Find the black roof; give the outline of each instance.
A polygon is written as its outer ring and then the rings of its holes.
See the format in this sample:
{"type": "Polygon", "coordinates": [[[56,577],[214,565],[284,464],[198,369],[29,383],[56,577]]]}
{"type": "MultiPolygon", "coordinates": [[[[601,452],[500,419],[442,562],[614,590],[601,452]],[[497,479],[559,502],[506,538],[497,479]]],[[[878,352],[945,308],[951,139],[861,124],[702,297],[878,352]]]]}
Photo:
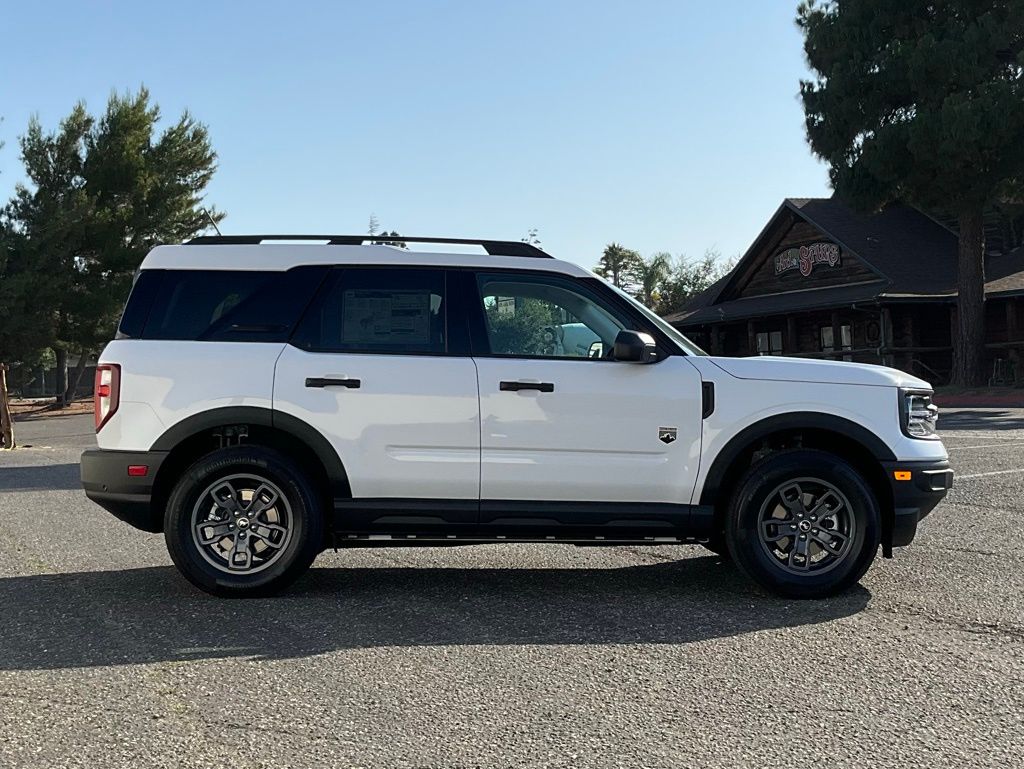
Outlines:
{"type": "Polygon", "coordinates": [[[896,202],[873,214],[860,213],[836,198],[821,199],[790,199],[785,202],[808,221],[858,257],[888,281],[887,292],[929,295],[955,291],[958,241],[955,234],[937,221],[909,205],[896,202]]]}
{"type": "Polygon", "coordinates": [[[745,297],[718,304],[711,304],[697,310],[690,310],[665,317],[670,322],[691,325],[744,319],[790,312],[798,305],[801,311],[806,311],[873,301],[878,293],[878,282],[872,282],[821,288],[745,297]]]}
{"type": "MultiPolygon", "coordinates": [[[[667,320],[684,326],[782,312],[796,307],[810,309],[879,300],[950,299],[956,296],[958,239],[953,230],[908,204],[894,203],[873,214],[861,213],[835,197],[831,198],[787,198],[731,272],[708,289],[692,298],[681,312],[667,316],[667,320]],[[741,269],[763,252],[764,241],[773,232],[772,223],[789,213],[804,219],[858,258],[878,276],[877,280],[830,288],[822,288],[719,301],[741,269]]],[[[986,295],[1024,294],[1024,247],[1005,255],[986,257],[986,295]]]]}

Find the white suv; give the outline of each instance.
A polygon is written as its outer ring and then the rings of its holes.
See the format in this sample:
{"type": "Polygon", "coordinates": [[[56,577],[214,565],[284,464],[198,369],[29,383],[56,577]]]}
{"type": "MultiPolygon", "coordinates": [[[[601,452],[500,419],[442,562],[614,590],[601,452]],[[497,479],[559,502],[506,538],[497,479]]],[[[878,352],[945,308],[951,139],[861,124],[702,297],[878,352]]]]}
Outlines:
{"type": "Polygon", "coordinates": [[[326,547],[467,544],[518,541],[592,545],[700,543],[731,559],[756,582],[787,597],[818,597],[841,591],[861,578],[877,552],[910,543],[921,520],[953,484],[947,454],[937,435],[929,384],[897,370],[867,365],[766,357],[735,359],[709,357],[650,311],[589,272],[523,243],[409,238],[407,242],[474,243],[482,253],[437,253],[366,243],[366,236],[209,237],[154,249],[142,264],[116,336],[100,357],[95,400],[98,449],[84,452],[80,470],[88,497],[141,530],[164,533],[174,564],[198,587],[220,595],[265,594],[291,583],[326,547]]]}

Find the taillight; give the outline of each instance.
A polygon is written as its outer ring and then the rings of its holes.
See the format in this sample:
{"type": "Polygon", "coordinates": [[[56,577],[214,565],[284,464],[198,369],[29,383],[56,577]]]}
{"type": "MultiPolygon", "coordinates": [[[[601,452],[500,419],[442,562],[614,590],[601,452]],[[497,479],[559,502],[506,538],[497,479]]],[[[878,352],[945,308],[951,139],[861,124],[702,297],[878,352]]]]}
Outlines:
{"type": "Polygon", "coordinates": [[[120,377],[120,366],[116,364],[101,364],[96,367],[94,394],[94,417],[96,433],[101,429],[117,410],[119,403],[120,377]]]}

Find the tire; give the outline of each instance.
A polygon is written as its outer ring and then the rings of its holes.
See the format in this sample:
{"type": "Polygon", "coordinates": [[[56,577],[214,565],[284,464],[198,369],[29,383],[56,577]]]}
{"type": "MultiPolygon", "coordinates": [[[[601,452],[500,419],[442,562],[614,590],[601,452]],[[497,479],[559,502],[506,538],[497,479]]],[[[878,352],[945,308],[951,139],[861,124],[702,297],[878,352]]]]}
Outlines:
{"type": "Polygon", "coordinates": [[[742,571],[767,590],[787,598],[822,598],[842,592],[860,579],[873,561],[879,545],[881,530],[879,506],[873,493],[855,469],[841,458],[823,451],[804,449],[793,449],[770,455],[750,468],[741,480],[730,506],[726,521],[726,540],[733,559],[742,571]]]}
{"type": "Polygon", "coordinates": [[[322,548],[324,521],[317,493],[306,475],[291,460],[274,450],[259,446],[242,446],[219,449],[198,460],[184,473],[169,497],[164,529],[169,554],[182,575],[201,590],[223,597],[259,597],[279,592],[307,570],[322,548]]]}

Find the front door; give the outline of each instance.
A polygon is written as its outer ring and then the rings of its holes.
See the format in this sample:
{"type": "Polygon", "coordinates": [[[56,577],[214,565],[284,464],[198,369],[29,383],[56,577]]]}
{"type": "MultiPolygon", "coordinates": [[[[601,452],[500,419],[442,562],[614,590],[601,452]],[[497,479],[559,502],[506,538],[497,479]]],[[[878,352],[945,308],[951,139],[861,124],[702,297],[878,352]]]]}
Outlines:
{"type": "Polygon", "coordinates": [[[458,319],[449,318],[445,270],[385,267],[355,267],[333,269],[276,365],[273,409],[298,417],[321,432],[335,448],[347,472],[352,498],[336,500],[337,528],[350,532],[427,531],[456,524],[471,528],[476,525],[479,494],[479,417],[476,372],[464,337],[458,337],[458,319]]]}
{"type": "Polygon", "coordinates": [[[478,352],[479,340],[473,339],[481,403],[481,529],[536,527],[539,532],[572,526],[644,529],[656,537],[661,529],[685,524],[698,466],[701,428],[701,386],[699,374],[680,354],[662,354],[657,362],[646,364],[615,361],[611,352],[618,331],[638,324],[614,299],[582,283],[546,273],[497,272],[478,274],[476,303],[482,311],[486,351],[478,352]]]}

